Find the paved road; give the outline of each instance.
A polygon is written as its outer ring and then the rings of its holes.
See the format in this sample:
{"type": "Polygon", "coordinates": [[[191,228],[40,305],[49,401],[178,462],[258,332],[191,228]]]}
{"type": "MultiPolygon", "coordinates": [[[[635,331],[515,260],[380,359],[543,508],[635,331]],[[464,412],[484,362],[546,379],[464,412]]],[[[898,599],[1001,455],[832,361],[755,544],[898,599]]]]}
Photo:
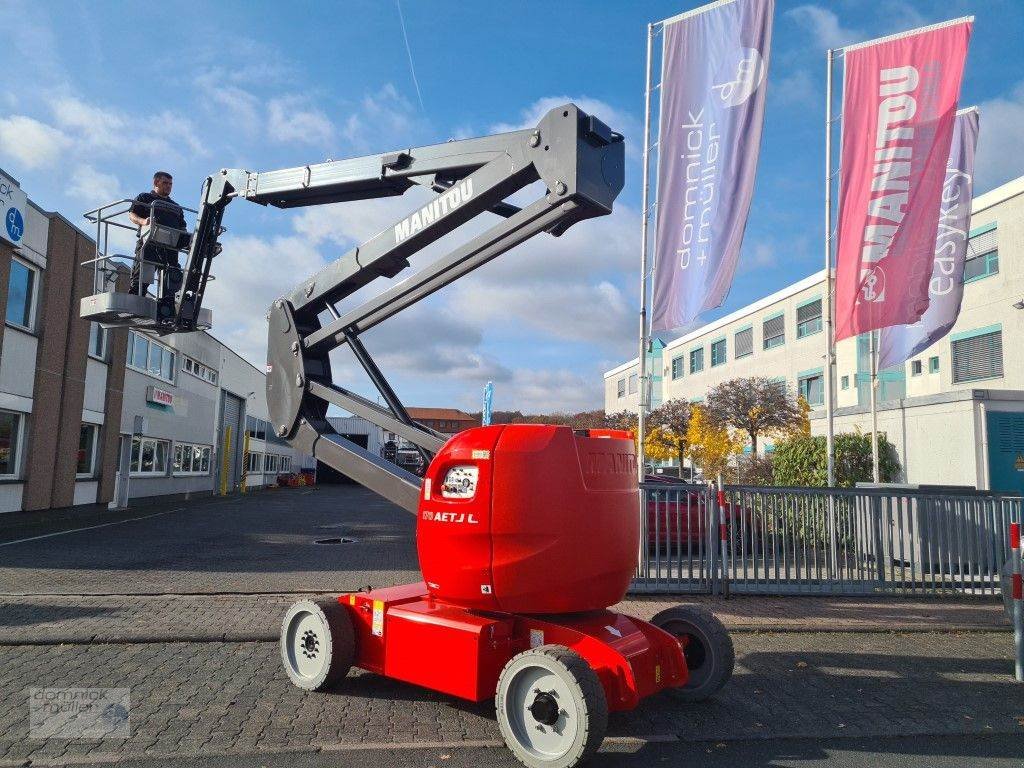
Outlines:
{"type": "Polygon", "coordinates": [[[359,486],[337,488],[272,490],[245,497],[206,499],[167,506],[181,510],[136,521],[19,543],[0,545],[0,593],[59,594],[267,593],[339,591],[352,591],[369,584],[386,585],[418,579],[413,516],[359,486]],[[316,545],[315,539],[353,537],[356,544],[316,545]]]}
{"type": "MultiPolygon", "coordinates": [[[[304,694],[286,682],[273,641],[281,612],[299,593],[344,591],[417,579],[412,517],[357,487],[265,492],[249,499],[205,500],[146,519],[0,546],[0,765],[67,765],[79,760],[145,759],[155,764],[220,766],[257,763],[269,766],[378,764],[388,766],[508,765],[489,703],[469,704],[359,672],[329,694],[304,694]],[[125,740],[32,740],[28,725],[29,687],[128,687],[131,695],[131,737],[125,740]],[[345,536],[357,542],[322,546],[313,539],[345,536]]],[[[1024,687],[1011,682],[1012,641],[998,602],[744,597],[724,602],[698,597],[716,609],[737,633],[738,674],[718,698],[699,707],[686,707],[664,697],[646,701],[634,712],[612,716],[607,747],[595,765],[755,765],[890,765],[905,757],[905,765],[1013,764],[1007,744],[1024,741],[1024,687]]],[[[672,598],[632,600],[625,609],[648,618],[672,598]]]]}
{"type": "MultiPolygon", "coordinates": [[[[588,764],[592,768],[696,768],[948,768],[1020,768],[1024,766],[1019,735],[975,735],[883,738],[779,739],[741,740],[721,742],[638,742],[626,740],[607,744],[588,764]]],[[[384,768],[512,768],[518,766],[505,749],[498,747],[463,747],[459,748],[415,748],[381,751],[339,751],[293,752],[260,755],[258,763],[261,768],[349,768],[354,764],[384,768]]],[[[97,763],[93,768],[236,768],[240,763],[236,756],[130,760],[116,763],[97,763]]]]}
{"type": "MultiPolygon", "coordinates": [[[[491,703],[468,703],[358,671],[330,693],[309,694],[292,687],[282,672],[275,643],[149,643],[3,647],[0,651],[0,760],[63,764],[80,757],[251,754],[263,751],[424,744],[455,747],[468,741],[495,745],[499,738],[491,703]],[[27,690],[33,687],[130,687],[131,738],[105,741],[32,740],[28,731],[27,690]]],[[[1024,688],[1012,681],[1010,662],[1011,635],[1000,633],[831,634],[737,634],[738,673],[718,697],[699,706],[684,706],[665,696],[646,700],[634,711],[611,717],[610,736],[646,740],[720,741],[843,737],[1014,735],[1024,745],[1024,688]]]]}

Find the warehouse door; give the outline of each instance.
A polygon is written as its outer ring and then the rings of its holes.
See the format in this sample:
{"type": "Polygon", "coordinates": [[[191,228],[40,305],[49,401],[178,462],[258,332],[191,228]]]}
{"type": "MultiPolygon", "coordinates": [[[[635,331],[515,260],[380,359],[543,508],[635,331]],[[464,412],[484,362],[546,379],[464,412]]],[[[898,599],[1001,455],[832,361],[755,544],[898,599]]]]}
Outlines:
{"type": "Polygon", "coordinates": [[[218,436],[218,480],[217,491],[233,492],[238,486],[241,469],[240,447],[242,443],[241,433],[244,404],[242,399],[222,390],[221,409],[221,420],[218,436]]]}
{"type": "Polygon", "coordinates": [[[1024,413],[1002,412],[988,411],[987,418],[989,468],[989,482],[991,491],[1024,494],[1024,413]]]}

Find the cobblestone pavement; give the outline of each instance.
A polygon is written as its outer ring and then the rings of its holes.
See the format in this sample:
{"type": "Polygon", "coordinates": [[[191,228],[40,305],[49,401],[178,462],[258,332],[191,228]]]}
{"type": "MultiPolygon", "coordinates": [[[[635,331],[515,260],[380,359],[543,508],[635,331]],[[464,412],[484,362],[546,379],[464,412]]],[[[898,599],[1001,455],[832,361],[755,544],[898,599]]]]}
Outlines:
{"type": "MultiPolygon", "coordinates": [[[[69,596],[0,597],[0,644],[40,644],[106,642],[199,641],[272,641],[277,638],[282,615],[291,603],[313,594],[257,595],[69,596]]],[[[948,631],[1009,631],[1011,625],[997,601],[826,598],[742,596],[725,600],[701,595],[630,599],[618,605],[616,610],[648,620],[660,610],[681,602],[706,604],[732,631],[948,631]]]]}
{"type": "MultiPolygon", "coordinates": [[[[331,693],[307,694],[293,687],[283,675],[275,643],[156,643],[2,647],[0,655],[0,764],[66,764],[83,757],[94,760],[149,755],[239,754],[350,745],[497,743],[499,737],[491,703],[471,704],[369,674],[355,672],[331,693]],[[131,737],[125,740],[33,740],[28,731],[28,689],[34,687],[130,687],[131,737]]],[[[1009,634],[976,632],[899,634],[751,633],[736,636],[738,662],[735,678],[713,701],[687,706],[663,696],[646,700],[634,711],[611,716],[609,736],[645,739],[716,740],[962,734],[1019,734],[1024,744],[1024,688],[1012,681],[1009,634]]]]}

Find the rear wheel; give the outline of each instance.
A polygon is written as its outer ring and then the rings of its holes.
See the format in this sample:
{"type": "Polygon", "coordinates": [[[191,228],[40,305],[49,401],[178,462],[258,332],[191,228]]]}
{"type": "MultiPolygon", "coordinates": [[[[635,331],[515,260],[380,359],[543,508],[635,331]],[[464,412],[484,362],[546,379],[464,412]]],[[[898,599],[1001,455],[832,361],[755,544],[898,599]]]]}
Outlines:
{"type": "Polygon", "coordinates": [[[703,701],[721,689],[732,676],[735,656],[734,647],[729,633],[716,616],[705,608],[690,605],[673,607],[659,613],[652,619],[651,623],[672,635],[680,642],[689,672],[689,678],[685,686],[666,689],[670,694],[681,700],[691,702],[703,701]]]}
{"type": "Polygon", "coordinates": [[[604,691],[595,672],[583,658],[565,646],[546,645],[523,652],[512,658],[501,673],[495,700],[498,723],[505,742],[519,761],[530,768],[574,768],[596,752],[603,740],[607,725],[608,709],[604,691]]]}
{"type": "Polygon", "coordinates": [[[280,649],[283,663],[289,678],[297,687],[311,691],[323,690],[345,677],[354,661],[355,651],[355,636],[351,618],[346,609],[335,600],[328,599],[319,601],[304,600],[294,604],[287,611],[283,620],[280,641],[280,649]]]}

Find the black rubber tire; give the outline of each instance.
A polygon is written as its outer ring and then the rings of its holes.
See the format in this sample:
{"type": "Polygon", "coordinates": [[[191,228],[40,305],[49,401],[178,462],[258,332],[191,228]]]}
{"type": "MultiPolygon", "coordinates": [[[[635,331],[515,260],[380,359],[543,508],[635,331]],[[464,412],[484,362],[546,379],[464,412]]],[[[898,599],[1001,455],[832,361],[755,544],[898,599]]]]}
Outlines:
{"type": "Polygon", "coordinates": [[[688,637],[689,641],[683,652],[690,670],[690,678],[684,686],[665,689],[669,694],[682,701],[691,702],[703,701],[718,692],[731,678],[735,662],[735,653],[733,643],[728,631],[717,617],[710,611],[702,607],[693,605],[681,605],[661,611],[652,619],[651,623],[678,638],[688,637]]]}
{"type": "Polygon", "coordinates": [[[604,690],[594,670],[581,656],[567,647],[559,645],[542,645],[516,655],[506,664],[499,677],[495,700],[497,718],[504,741],[517,760],[529,768],[575,768],[597,751],[603,741],[608,721],[608,707],[604,690]],[[540,666],[556,674],[569,689],[580,716],[582,726],[568,752],[555,759],[547,759],[533,754],[519,742],[506,713],[506,698],[510,685],[518,673],[531,666],[540,666]]]}
{"type": "Polygon", "coordinates": [[[306,600],[295,603],[288,610],[283,618],[279,645],[284,668],[291,682],[303,690],[318,691],[331,687],[347,675],[355,659],[355,634],[351,617],[346,608],[335,599],[324,599],[318,601],[306,600]],[[324,653],[323,662],[319,673],[311,676],[299,674],[289,657],[290,627],[296,616],[301,613],[308,613],[319,618],[326,636],[318,650],[324,653]]]}

